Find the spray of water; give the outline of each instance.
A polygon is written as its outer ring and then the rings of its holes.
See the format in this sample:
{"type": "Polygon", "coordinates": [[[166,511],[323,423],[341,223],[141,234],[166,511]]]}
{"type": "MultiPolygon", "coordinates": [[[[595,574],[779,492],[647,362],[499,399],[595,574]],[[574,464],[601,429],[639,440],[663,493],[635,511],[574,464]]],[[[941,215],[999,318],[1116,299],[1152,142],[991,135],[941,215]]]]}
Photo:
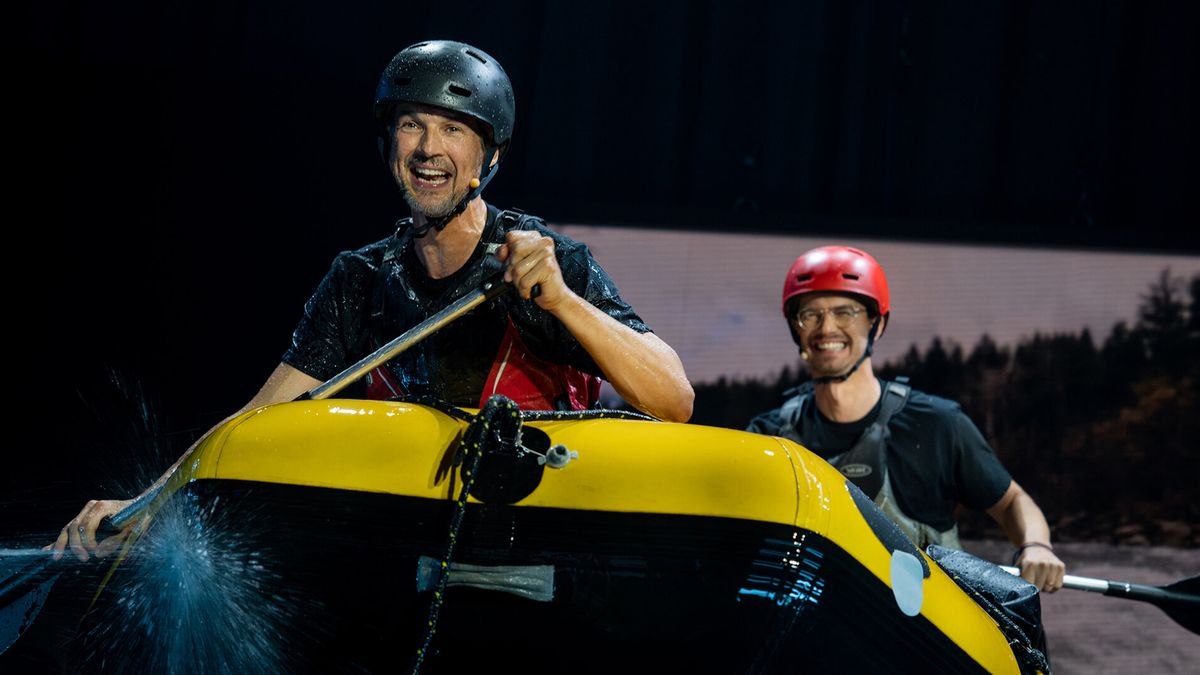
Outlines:
{"type": "MultiPolygon", "coordinates": [[[[66,572],[57,586],[58,595],[73,594],[77,607],[91,607],[81,621],[60,619],[69,657],[65,672],[132,673],[283,673],[301,670],[292,660],[297,642],[322,638],[294,619],[302,612],[312,616],[314,603],[281,583],[280,566],[262,545],[269,524],[243,506],[200,499],[186,489],[177,493],[154,517],[153,522],[91,603],[100,579],[114,559],[78,563],[69,554],[58,564],[66,572]]],[[[203,430],[167,432],[139,381],[110,368],[99,390],[78,391],[85,428],[73,439],[79,459],[88,464],[100,488],[87,497],[134,496],[151,483],[203,430]]],[[[6,545],[30,546],[29,555],[38,555],[40,546],[57,537],[57,531],[50,535],[29,535],[6,545]]],[[[62,510],[73,514],[85,499],[62,510]]],[[[41,621],[55,621],[59,617],[47,616],[41,621]]]]}
{"type": "Polygon", "coordinates": [[[308,600],[283,586],[277,565],[245,532],[257,524],[242,509],[233,524],[217,498],[202,504],[194,495],[179,493],[155,517],[150,529],[112,577],[85,623],[81,664],[85,670],[109,673],[287,673],[300,669],[290,661],[301,641],[318,637],[299,633],[296,616],[313,611],[308,600]]]}

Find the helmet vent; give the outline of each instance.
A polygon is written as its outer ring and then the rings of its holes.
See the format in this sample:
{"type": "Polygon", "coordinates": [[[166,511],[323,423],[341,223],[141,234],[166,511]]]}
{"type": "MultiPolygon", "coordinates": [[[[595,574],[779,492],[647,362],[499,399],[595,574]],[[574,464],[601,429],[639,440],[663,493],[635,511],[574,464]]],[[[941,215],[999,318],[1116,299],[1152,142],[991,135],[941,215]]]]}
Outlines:
{"type": "Polygon", "coordinates": [[[470,90],[460,86],[452,84],[447,84],[447,90],[451,93],[463,97],[472,97],[473,92],[470,90]]]}
{"type": "Polygon", "coordinates": [[[805,274],[797,277],[797,283],[801,283],[812,280],[812,274],[805,274]]]}
{"type": "Polygon", "coordinates": [[[842,274],[843,278],[854,281],[858,281],[860,276],[844,273],[842,274]]]}
{"type": "Polygon", "coordinates": [[[485,64],[489,62],[485,58],[473,51],[468,49],[463,52],[483,63],[485,64]]]}
{"type": "Polygon", "coordinates": [[[398,77],[394,77],[392,81],[394,86],[405,86],[411,83],[411,77],[396,76],[398,77]]]}

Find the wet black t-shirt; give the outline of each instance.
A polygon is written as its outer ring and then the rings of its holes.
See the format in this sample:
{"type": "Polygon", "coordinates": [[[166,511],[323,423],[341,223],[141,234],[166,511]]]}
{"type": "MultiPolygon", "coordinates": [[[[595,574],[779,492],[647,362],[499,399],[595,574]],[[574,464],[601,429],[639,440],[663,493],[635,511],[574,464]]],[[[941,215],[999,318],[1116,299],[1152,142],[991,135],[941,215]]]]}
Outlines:
{"type": "MultiPolygon", "coordinates": [[[[621,297],[613,281],[595,261],[585,245],[549,229],[539,218],[499,218],[499,209],[489,206],[486,226],[475,251],[462,268],[444,279],[431,279],[418,260],[407,230],[358,250],[340,253],[306,306],[282,361],[319,380],[329,379],[462,296],[480,287],[486,279],[502,270],[489,249],[503,243],[505,233],[512,229],[531,229],[554,239],[556,256],[567,287],[616,320],[642,334],[651,330],[621,297]]],[[[456,405],[476,407],[510,317],[529,349],[543,359],[601,376],[595,361],[560,322],[531,301],[523,300],[511,290],[450,323],[386,364],[390,372],[409,395],[429,394],[456,405]]]]}
{"type": "MultiPolygon", "coordinates": [[[[1009,487],[1011,477],[981,433],[956,402],[912,389],[905,406],[890,419],[886,459],[889,476],[899,507],[910,516],[943,531],[955,525],[954,511],[958,502],[977,510],[985,510],[995,504],[1009,487]]],[[[797,424],[803,431],[800,437],[809,439],[808,449],[826,459],[848,451],[879,414],[882,398],[863,419],[848,423],[834,422],[822,415],[810,397],[801,410],[797,424]]],[[[748,431],[770,435],[783,435],[781,409],[774,409],[755,417],[747,427],[748,431]]],[[[884,392],[887,384],[880,381],[884,392]]]]}

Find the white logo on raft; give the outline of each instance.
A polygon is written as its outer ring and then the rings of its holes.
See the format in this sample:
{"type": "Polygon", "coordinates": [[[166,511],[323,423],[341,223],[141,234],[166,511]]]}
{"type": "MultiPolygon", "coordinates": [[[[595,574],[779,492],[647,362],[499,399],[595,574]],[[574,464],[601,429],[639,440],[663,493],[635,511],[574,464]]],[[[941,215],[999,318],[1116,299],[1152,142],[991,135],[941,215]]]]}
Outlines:
{"type": "Polygon", "coordinates": [[[840,470],[847,478],[858,478],[870,475],[874,471],[870,465],[854,463],[842,466],[840,470]]]}

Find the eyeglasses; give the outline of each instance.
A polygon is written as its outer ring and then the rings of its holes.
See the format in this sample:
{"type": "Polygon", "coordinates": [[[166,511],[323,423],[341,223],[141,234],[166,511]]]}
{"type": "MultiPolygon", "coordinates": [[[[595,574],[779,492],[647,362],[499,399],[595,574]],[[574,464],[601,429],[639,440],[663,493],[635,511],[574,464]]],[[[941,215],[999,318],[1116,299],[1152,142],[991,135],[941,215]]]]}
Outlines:
{"type": "Polygon", "coordinates": [[[796,320],[799,327],[805,329],[813,329],[819,326],[826,313],[830,314],[834,323],[841,328],[847,327],[861,315],[867,311],[865,308],[845,306],[841,306],[830,309],[803,309],[796,314],[796,320]]]}

